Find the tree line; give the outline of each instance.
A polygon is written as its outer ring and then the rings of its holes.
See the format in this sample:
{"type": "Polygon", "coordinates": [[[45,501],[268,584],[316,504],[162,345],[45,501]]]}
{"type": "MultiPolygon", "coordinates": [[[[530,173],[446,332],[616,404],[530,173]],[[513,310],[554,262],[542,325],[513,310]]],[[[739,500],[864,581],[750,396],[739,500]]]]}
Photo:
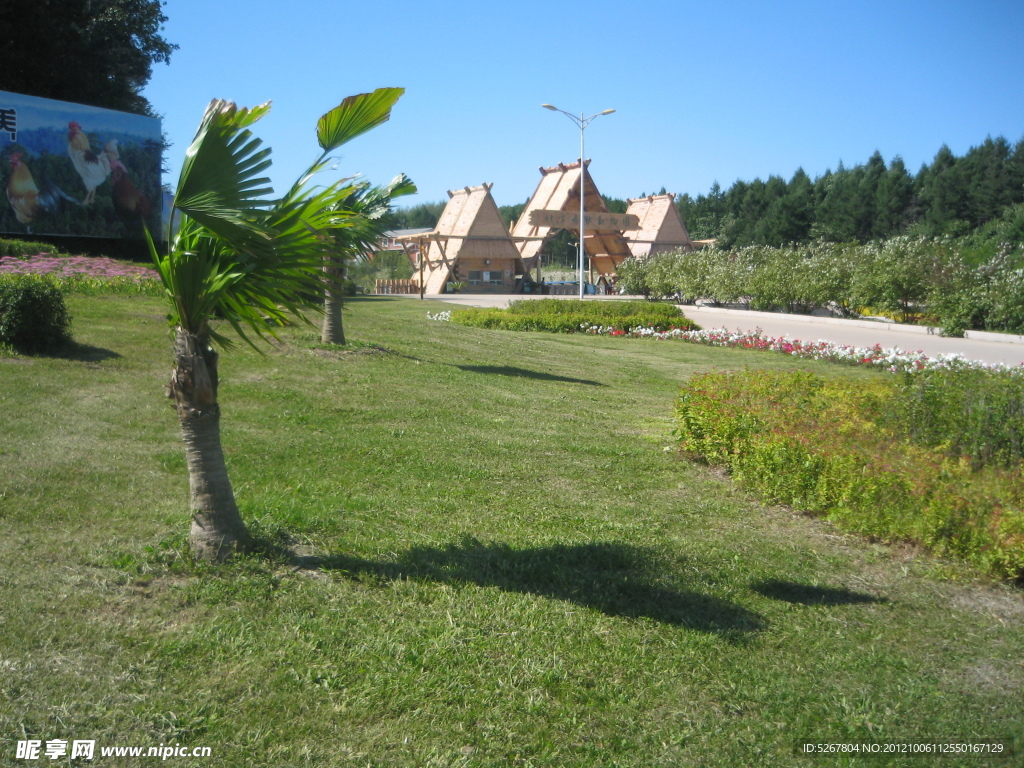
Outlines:
{"type": "Polygon", "coordinates": [[[738,180],[725,192],[716,182],[707,195],[681,196],[676,203],[693,239],[717,239],[720,246],[775,245],[816,241],[864,243],[905,234],[932,237],[947,235],[959,237],[978,233],[987,226],[1009,241],[1024,241],[1024,212],[1007,210],[1024,202],[1024,138],[1012,146],[1004,137],[988,138],[959,158],[944,144],[929,165],[924,163],[916,175],[910,173],[899,155],[887,164],[878,150],[864,163],[848,168],[841,163],[813,181],[801,167],[788,182],[778,176],[750,181],[738,180]]]}
{"type": "Polygon", "coordinates": [[[158,114],[142,93],[151,76],[154,63],[169,63],[172,52],[179,48],[161,35],[166,19],[161,0],[40,0],[36,2],[0,2],[0,70],[3,74],[2,90],[153,116],[158,114]]]}

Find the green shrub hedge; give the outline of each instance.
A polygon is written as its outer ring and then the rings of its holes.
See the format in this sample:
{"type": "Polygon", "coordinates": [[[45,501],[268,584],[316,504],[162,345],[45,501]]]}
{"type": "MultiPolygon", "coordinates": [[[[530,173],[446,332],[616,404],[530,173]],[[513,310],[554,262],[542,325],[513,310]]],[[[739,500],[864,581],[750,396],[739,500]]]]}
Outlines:
{"type": "Polygon", "coordinates": [[[26,353],[46,353],[58,349],[71,341],[71,319],[64,300],[64,292],[54,279],[39,275],[0,275],[0,343],[26,353]]]}
{"type": "Polygon", "coordinates": [[[883,421],[919,444],[940,450],[952,457],[967,457],[974,467],[996,466],[1008,469],[1019,467],[1024,459],[1024,375],[1007,371],[932,369],[898,375],[895,385],[897,396],[888,403],[883,421]]]}
{"type": "MultiPolygon", "coordinates": [[[[864,310],[884,314],[901,322],[921,322],[941,326],[945,335],[960,335],[971,328],[1024,333],[1024,243],[1005,244],[986,262],[976,266],[962,240],[903,236],[865,244],[815,243],[782,247],[754,246],[732,249],[707,248],[691,252],[679,251],[626,260],[618,266],[619,284],[626,292],[652,298],[675,296],[685,304],[701,299],[722,303],[745,303],[750,309],[807,312],[824,306],[843,315],[864,310]]],[[[1024,206],[1017,215],[1024,223],[1024,206]]]]}
{"type": "Polygon", "coordinates": [[[60,250],[49,244],[37,242],[14,239],[0,238],[0,256],[11,256],[20,257],[34,255],[41,253],[60,253],[60,250]]]}
{"type": "Polygon", "coordinates": [[[650,327],[663,331],[679,328],[685,330],[700,329],[673,305],[634,301],[618,301],[541,299],[512,302],[507,310],[470,308],[453,310],[450,321],[466,326],[519,331],[542,331],[562,333],[581,332],[585,327],[602,326],[624,331],[639,327],[650,327]]]}
{"type": "Polygon", "coordinates": [[[1024,481],[1019,464],[1011,470],[950,454],[951,441],[932,446],[922,445],[906,430],[900,403],[909,395],[896,380],[854,381],[805,373],[748,371],[712,373],[693,378],[682,390],[676,406],[677,434],[683,451],[728,468],[735,479],[767,500],[823,515],[850,531],[887,540],[912,540],[941,553],[961,557],[997,577],[1024,579],[1024,481]]]}

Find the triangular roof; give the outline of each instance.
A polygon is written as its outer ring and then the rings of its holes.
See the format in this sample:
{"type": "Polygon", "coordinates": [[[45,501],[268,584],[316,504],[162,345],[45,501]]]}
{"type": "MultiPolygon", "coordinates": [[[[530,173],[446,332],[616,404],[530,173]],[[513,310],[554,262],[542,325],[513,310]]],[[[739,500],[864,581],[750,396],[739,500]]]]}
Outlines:
{"type": "Polygon", "coordinates": [[[490,193],[492,183],[476,187],[468,187],[448,192],[450,198],[433,231],[408,238],[421,241],[420,257],[429,273],[425,277],[425,293],[442,293],[458,260],[484,260],[507,263],[512,261],[516,275],[525,273],[520,254],[510,236],[499,210],[490,193]]]}
{"type": "Polygon", "coordinates": [[[674,203],[675,194],[663,194],[628,200],[627,214],[632,214],[639,218],[640,223],[637,229],[624,231],[623,235],[627,240],[632,255],[636,257],[645,257],[656,253],[684,248],[692,251],[693,245],[685,226],[674,203]]]}
{"type": "MultiPolygon", "coordinates": [[[[535,210],[553,210],[578,213],[580,202],[580,182],[582,174],[584,187],[584,207],[586,213],[608,213],[606,205],[589,172],[589,159],[584,163],[578,160],[574,163],[539,169],[542,177],[533,195],[512,230],[513,238],[535,238],[517,240],[517,246],[525,261],[532,262],[542,250],[548,239],[557,233],[557,228],[530,225],[530,213],[535,210]]],[[[585,246],[594,268],[601,274],[613,274],[617,264],[631,255],[626,243],[619,232],[599,231],[587,228],[585,232],[586,241],[585,246]]]]}

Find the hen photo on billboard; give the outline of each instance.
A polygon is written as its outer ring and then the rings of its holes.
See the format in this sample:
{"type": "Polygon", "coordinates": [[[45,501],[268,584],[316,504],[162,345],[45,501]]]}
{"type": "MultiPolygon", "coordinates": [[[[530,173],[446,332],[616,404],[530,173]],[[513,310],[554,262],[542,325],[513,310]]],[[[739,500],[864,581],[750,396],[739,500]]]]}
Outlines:
{"type": "Polygon", "coordinates": [[[0,202],[0,233],[20,237],[38,235],[113,238],[139,238],[144,224],[159,238],[163,204],[161,190],[162,131],[159,119],[129,113],[0,91],[0,180],[6,192],[6,202],[0,202]]]}

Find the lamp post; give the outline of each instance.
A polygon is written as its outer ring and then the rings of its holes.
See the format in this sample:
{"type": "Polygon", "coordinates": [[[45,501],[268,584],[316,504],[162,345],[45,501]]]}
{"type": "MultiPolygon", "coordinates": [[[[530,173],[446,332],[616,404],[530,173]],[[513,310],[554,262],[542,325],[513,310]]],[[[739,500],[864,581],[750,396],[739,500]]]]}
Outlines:
{"type": "Polygon", "coordinates": [[[615,109],[608,109],[585,118],[582,112],[578,117],[573,114],[560,109],[550,104],[541,104],[544,108],[564,114],[580,128],[580,214],[578,267],[579,271],[579,297],[582,301],[584,294],[584,263],[585,253],[584,224],[585,210],[584,205],[585,193],[584,132],[586,127],[597,117],[614,113],[615,109]]]}

